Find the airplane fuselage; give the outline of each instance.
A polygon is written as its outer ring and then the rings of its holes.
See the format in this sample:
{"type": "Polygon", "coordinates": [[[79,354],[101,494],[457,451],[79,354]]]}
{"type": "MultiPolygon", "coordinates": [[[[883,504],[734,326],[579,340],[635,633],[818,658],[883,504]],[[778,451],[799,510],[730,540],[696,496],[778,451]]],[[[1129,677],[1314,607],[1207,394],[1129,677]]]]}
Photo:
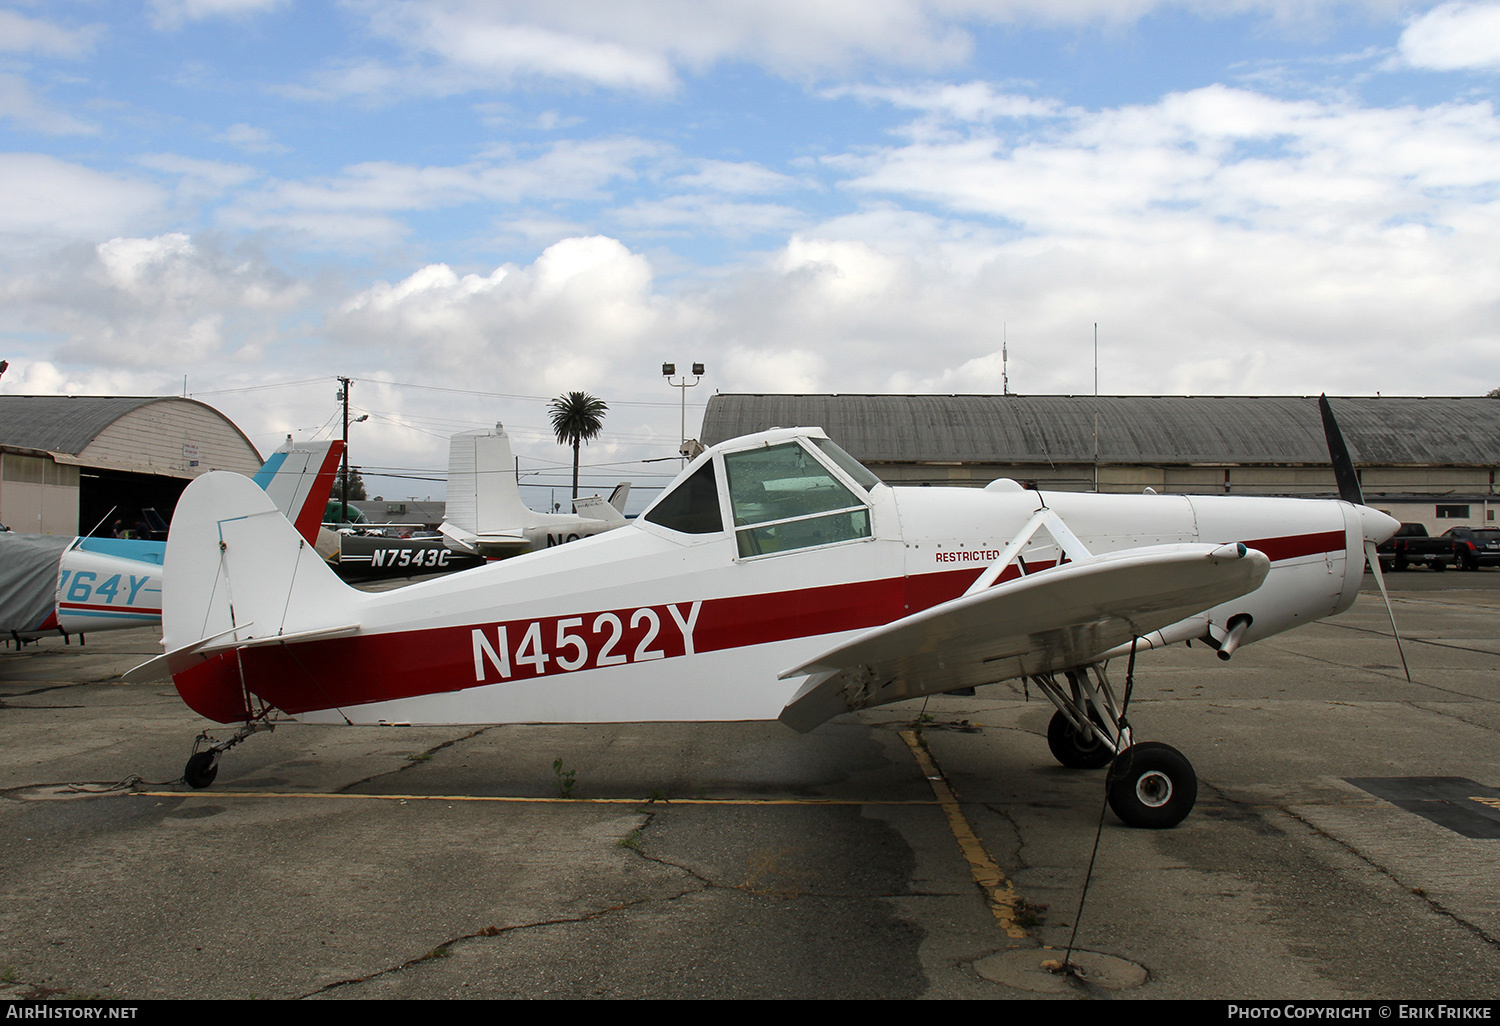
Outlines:
{"type": "MultiPolygon", "coordinates": [[[[1269,556],[1271,569],[1259,588],[1180,622],[1139,631],[1149,646],[1202,637],[1215,645],[1236,618],[1250,618],[1238,641],[1243,644],[1349,608],[1361,582],[1365,534],[1384,529],[1374,511],[1337,501],[1221,496],[1102,495],[1027,491],[1005,481],[986,489],[889,487],[857,476],[792,430],[737,440],[702,455],[642,518],[605,534],[392,592],[348,593],[274,629],[294,633],[358,623],[348,635],[219,651],[175,676],[186,701],[208,717],[229,723],[249,716],[238,682],[263,701],[304,722],[425,724],[776,719],[802,682],[776,675],[848,638],[963,595],[1040,507],[1047,506],[1095,555],[1171,543],[1242,543],[1269,556]],[[796,472],[765,467],[766,452],[797,461],[796,472]],[[695,498],[672,505],[669,495],[694,490],[695,498]],[[736,449],[762,462],[735,464],[736,449]]],[[[1057,544],[1039,538],[999,580],[1045,571],[1063,555],[1057,544]]],[[[250,594],[233,562],[233,538],[229,538],[229,583],[239,597],[250,594]]],[[[174,631],[168,599],[167,649],[194,640],[174,631]]],[[[262,636],[270,625],[262,620],[236,637],[262,636]]]]}

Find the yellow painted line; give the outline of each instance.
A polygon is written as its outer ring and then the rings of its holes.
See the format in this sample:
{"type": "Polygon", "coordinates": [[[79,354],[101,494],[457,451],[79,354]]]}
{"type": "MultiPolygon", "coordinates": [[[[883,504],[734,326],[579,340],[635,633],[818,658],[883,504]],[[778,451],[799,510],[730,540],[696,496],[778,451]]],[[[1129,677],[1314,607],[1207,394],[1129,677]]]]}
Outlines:
{"type": "Polygon", "coordinates": [[[609,804],[666,806],[670,805],[789,806],[912,806],[929,807],[939,804],[935,801],[797,798],[777,799],[680,798],[563,798],[508,796],[344,793],[193,790],[189,791],[133,791],[132,795],[175,798],[192,797],[211,799],[262,798],[301,798],[400,801],[487,802],[533,804],[609,804]]]}
{"type": "Polygon", "coordinates": [[[982,843],[972,829],[949,785],[915,731],[903,730],[898,733],[907,744],[927,780],[946,816],[951,830],[963,855],[970,865],[972,877],[985,895],[993,914],[1010,938],[1025,939],[1028,932],[1016,922],[1020,899],[1013,882],[1008,879],[985,850],[982,843]]]}

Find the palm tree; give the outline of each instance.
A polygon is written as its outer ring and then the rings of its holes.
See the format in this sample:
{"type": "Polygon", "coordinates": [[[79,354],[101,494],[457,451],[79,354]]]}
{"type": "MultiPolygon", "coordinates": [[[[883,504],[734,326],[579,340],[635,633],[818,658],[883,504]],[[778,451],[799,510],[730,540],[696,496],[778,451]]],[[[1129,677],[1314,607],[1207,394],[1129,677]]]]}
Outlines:
{"type": "Polygon", "coordinates": [[[555,398],[548,404],[555,437],[559,444],[571,444],[573,449],[573,472],[572,497],[578,496],[579,458],[580,444],[594,439],[601,433],[604,414],[608,411],[607,404],[594,396],[575,391],[555,398]]]}

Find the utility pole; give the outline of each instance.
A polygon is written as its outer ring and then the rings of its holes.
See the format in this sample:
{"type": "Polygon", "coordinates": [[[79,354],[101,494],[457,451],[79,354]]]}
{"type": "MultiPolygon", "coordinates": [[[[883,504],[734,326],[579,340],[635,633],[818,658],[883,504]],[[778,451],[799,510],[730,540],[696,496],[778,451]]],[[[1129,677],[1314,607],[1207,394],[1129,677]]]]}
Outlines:
{"type": "Polygon", "coordinates": [[[340,391],[335,395],[342,403],[343,427],[342,431],[343,449],[342,460],[341,521],[348,521],[347,509],[348,505],[349,473],[348,446],[349,411],[349,392],[352,382],[351,378],[340,376],[336,379],[341,383],[340,391]]]}
{"type": "Polygon", "coordinates": [[[1093,472],[1094,480],[1094,492],[1099,493],[1099,461],[1100,457],[1099,434],[1099,371],[1098,348],[1098,325],[1095,321],[1094,326],[1094,468],[1093,472]]]}

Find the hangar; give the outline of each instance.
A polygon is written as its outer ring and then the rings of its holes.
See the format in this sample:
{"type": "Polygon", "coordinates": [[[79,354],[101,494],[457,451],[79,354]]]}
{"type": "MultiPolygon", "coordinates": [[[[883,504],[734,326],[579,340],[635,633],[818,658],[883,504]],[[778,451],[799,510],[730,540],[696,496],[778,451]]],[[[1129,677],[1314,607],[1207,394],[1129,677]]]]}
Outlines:
{"type": "Polygon", "coordinates": [[[264,462],[250,440],[219,411],[194,399],[171,397],[49,396],[0,396],[0,522],[13,530],[38,534],[77,535],[118,518],[132,526],[144,508],[154,508],[166,519],[189,480],[210,469],[230,470],[253,475],[264,462]]]}
{"type": "MultiPolygon", "coordinates": [[[[1004,476],[1044,489],[1126,492],[1257,494],[1320,497],[1337,495],[1315,397],[1183,396],[875,395],[718,394],[710,398],[703,425],[704,444],[778,426],[818,426],[888,483],[980,486],[1004,476]]],[[[1500,397],[1330,397],[1368,502],[1405,522],[1424,522],[1435,534],[1452,526],[1493,526],[1500,498],[1495,491],[1495,472],[1500,463],[1500,397]]]]}

